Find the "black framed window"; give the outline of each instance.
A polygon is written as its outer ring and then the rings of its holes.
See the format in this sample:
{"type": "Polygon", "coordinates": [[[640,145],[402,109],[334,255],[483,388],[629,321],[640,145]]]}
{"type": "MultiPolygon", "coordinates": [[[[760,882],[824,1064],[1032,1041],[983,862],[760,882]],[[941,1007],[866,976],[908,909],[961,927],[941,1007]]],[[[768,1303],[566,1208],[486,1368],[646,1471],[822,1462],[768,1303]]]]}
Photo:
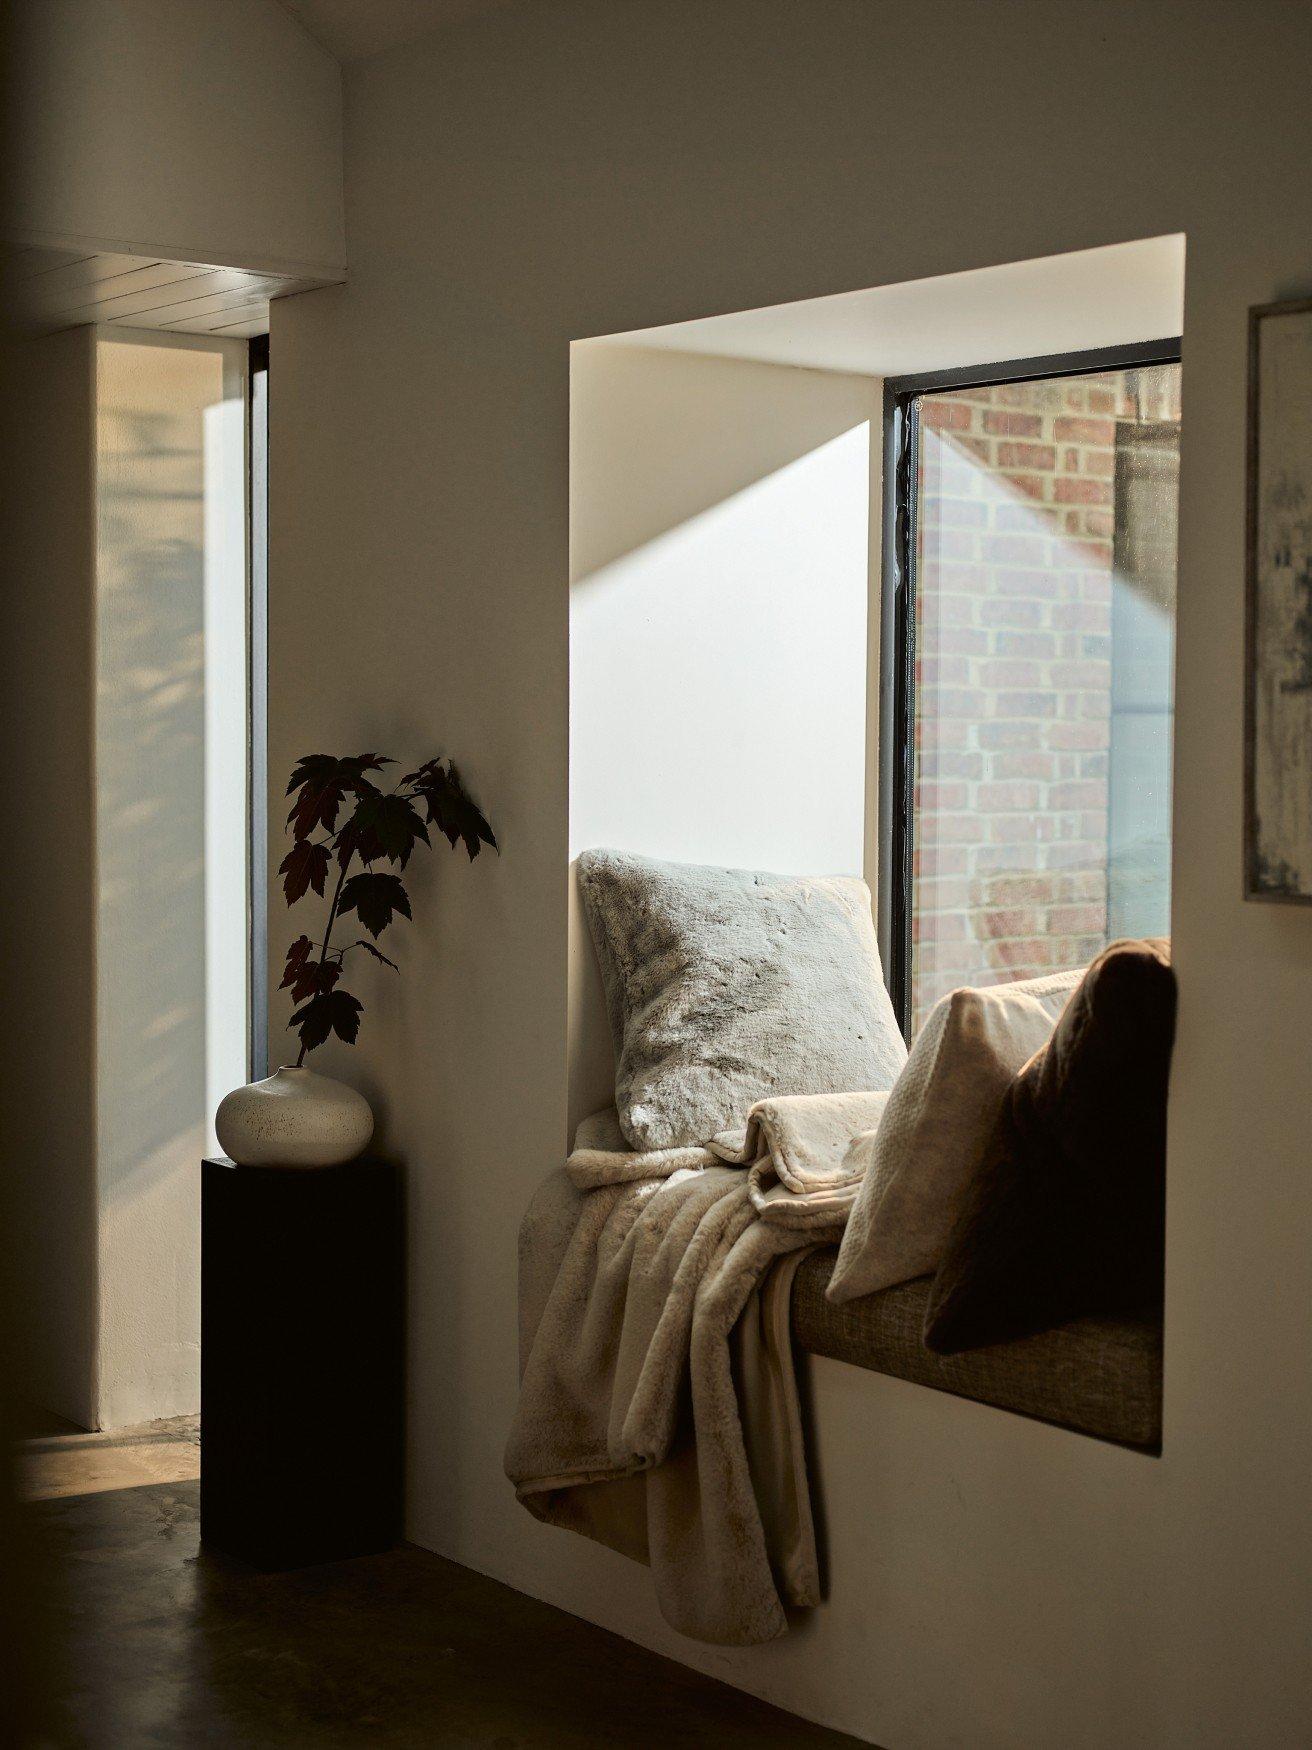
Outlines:
{"type": "Polygon", "coordinates": [[[999,983],[1083,965],[1114,937],[1169,930],[1170,776],[1181,377],[1179,341],[1169,340],[1107,351],[1021,361],[889,382],[885,402],[885,524],[881,763],[880,933],[894,1001],[910,1037],[938,998],[957,986],[999,983]]]}
{"type": "Polygon", "coordinates": [[[250,989],[248,1053],[253,1080],[267,1074],[268,1047],[267,960],[267,677],[269,342],[267,334],[255,337],[249,342],[247,407],[248,511],[248,696],[249,700],[248,779],[249,834],[248,909],[250,932],[250,989]]]}

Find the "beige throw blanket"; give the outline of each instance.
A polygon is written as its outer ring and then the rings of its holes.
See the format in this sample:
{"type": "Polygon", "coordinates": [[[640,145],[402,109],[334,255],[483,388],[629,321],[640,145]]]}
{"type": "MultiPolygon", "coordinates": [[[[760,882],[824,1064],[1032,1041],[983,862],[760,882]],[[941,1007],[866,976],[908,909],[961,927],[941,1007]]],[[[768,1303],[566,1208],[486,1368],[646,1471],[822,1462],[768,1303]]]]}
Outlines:
{"type": "Polygon", "coordinates": [[[627,1150],[612,1110],[581,1124],[573,1155],[539,1187],[520,1233],[521,1395],[505,1466],[523,1505],[543,1521],[583,1533],[650,1565],[662,1614],[675,1629],[720,1644],[750,1644],[774,1639],[788,1627],[785,1607],[817,1603],[819,1580],[789,1332],[789,1301],[795,1268],[810,1246],[839,1238],[860,1180],[850,1158],[854,1141],[877,1126],[887,1094],[782,1097],[757,1104],[745,1131],[718,1136],[704,1147],[637,1153],[627,1150]]]}

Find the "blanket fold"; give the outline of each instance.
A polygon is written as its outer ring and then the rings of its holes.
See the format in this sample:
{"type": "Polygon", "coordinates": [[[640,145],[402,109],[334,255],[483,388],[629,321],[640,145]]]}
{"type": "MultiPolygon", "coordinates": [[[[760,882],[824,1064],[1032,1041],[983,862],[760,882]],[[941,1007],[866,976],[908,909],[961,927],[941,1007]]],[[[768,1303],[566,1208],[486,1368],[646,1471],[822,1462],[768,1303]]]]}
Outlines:
{"type": "Polygon", "coordinates": [[[636,1152],[626,1148],[613,1110],[583,1121],[570,1159],[546,1179],[529,1205],[520,1234],[521,1394],[505,1465],[521,1502],[542,1521],[578,1531],[651,1565],[661,1612],[683,1634],[722,1644],[750,1644],[775,1638],[787,1628],[786,1608],[819,1602],[819,1577],[789,1328],[791,1281],[807,1249],[839,1238],[860,1182],[860,1137],[877,1126],[887,1094],[777,1097],[754,1106],[744,1130],[715,1137],[706,1147],[636,1152]]]}

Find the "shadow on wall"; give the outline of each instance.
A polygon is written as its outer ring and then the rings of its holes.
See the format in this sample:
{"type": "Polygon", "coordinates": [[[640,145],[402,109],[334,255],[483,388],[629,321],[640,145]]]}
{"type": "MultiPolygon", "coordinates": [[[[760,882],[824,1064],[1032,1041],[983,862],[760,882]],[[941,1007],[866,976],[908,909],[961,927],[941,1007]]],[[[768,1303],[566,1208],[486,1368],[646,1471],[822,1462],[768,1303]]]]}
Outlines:
{"type": "Polygon", "coordinates": [[[204,515],[199,428],[183,416],[116,407],[110,391],[100,408],[97,729],[99,882],[101,1191],[116,1201],[175,1169],[181,1149],[193,1159],[200,1151],[205,1082],[204,661],[204,515]]]}

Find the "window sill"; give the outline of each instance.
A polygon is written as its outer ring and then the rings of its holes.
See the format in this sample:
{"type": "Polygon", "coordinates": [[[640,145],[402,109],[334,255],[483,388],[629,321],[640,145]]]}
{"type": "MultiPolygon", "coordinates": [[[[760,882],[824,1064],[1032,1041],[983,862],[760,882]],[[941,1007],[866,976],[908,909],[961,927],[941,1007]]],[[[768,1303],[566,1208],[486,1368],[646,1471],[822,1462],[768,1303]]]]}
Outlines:
{"type": "Polygon", "coordinates": [[[1158,1317],[1083,1318],[1038,1336],[941,1357],[922,1347],[921,1330],[932,1279],[925,1277],[839,1306],[824,1299],[837,1252],[829,1247],[808,1257],[797,1272],[792,1305],[792,1336],[802,1350],[923,1385],[1154,1454],[1161,1450],[1162,1326],[1158,1317]]]}

